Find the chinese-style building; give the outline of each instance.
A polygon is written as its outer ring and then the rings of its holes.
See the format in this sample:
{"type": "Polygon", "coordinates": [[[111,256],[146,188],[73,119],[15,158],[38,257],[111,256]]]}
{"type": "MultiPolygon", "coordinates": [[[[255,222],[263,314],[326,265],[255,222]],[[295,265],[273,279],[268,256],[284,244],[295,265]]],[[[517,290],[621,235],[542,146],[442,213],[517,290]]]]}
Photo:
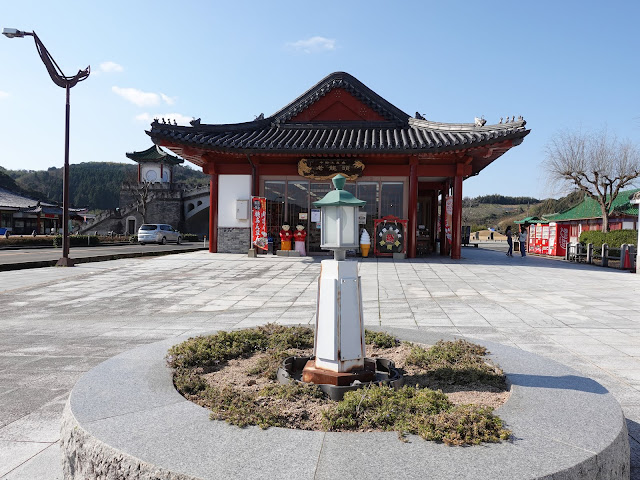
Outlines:
{"type": "MultiPolygon", "coordinates": [[[[346,189],[367,203],[364,227],[372,234],[375,220],[391,215],[407,221],[406,252],[411,259],[419,251],[436,251],[436,238],[445,239],[445,222],[438,222],[438,218],[445,218],[446,196],[453,199],[450,254],[453,259],[460,259],[462,194],[463,180],[477,174],[512,147],[520,144],[529,132],[523,119],[514,117],[498,124],[486,125],[482,118],[473,123],[455,124],[428,121],[417,113],[412,117],[390,103],[348,73],[338,72],[328,76],[292,102],[269,117],[260,116],[253,121],[244,123],[207,125],[195,120],[187,127],[154,120],[148,133],[155,144],[164,147],[200,167],[211,176],[210,201],[210,252],[233,251],[246,252],[249,246],[249,216],[240,210],[251,195],[267,197],[267,231],[275,238],[283,223],[302,224],[307,230],[307,252],[320,252],[319,225],[312,209],[313,202],[322,198],[330,189],[330,178],[340,172],[349,179],[346,189]]],[[[440,241],[440,254],[448,253],[446,242],[440,241]]]]}

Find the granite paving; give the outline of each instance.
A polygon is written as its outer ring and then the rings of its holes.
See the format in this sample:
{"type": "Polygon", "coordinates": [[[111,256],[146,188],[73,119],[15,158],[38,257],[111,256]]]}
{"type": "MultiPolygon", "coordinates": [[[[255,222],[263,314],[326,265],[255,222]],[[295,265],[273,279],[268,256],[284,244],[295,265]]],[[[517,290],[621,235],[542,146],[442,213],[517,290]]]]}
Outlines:
{"type": "MultiPolygon", "coordinates": [[[[181,335],[196,335],[216,329],[249,327],[270,322],[286,324],[314,324],[320,258],[260,256],[252,259],[240,254],[213,254],[203,251],[161,257],[128,259],[82,264],[72,268],[44,268],[3,272],[0,276],[0,479],[62,479],[59,445],[60,413],[77,378],[108,358],[141,345],[181,335]]],[[[400,327],[462,335],[512,346],[558,361],[599,382],[619,400],[627,419],[631,452],[631,479],[640,480],[640,309],[638,302],[640,276],[628,272],[537,257],[507,257],[500,251],[473,248],[463,249],[461,261],[435,256],[410,260],[360,259],[366,325],[400,327]]]]}

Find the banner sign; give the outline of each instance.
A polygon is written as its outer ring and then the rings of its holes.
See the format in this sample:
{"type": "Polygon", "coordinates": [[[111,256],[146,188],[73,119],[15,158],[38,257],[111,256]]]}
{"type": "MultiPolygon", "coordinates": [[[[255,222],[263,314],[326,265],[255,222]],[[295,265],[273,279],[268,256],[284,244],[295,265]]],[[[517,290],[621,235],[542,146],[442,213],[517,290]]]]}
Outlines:
{"type": "Polygon", "coordinates": [[[251,197],[251,208],[252,216],[251,214],[252,221],[251,225],[252,233],[252,244],[264,250],[268,250],[268,241],[266,229],[266,198],[262,197],[251,197]]]}
{"type": "Polygon", "coordinates": [[[452,223],[453,201],[453,196],[447,196],[446,199],[445,210],[446,208],[445,225],[445,235],[450,245],[452,241],[452,223]]]}
{"type": "Polygon", "coordinates": [[[298,163],[298,175],[315,180],[327,180],[332,179],[335,175],[339,173],[346,177],[350,182],[361,176],[365,166],[360,160],[346,159],[301,159],[298,163]]]}

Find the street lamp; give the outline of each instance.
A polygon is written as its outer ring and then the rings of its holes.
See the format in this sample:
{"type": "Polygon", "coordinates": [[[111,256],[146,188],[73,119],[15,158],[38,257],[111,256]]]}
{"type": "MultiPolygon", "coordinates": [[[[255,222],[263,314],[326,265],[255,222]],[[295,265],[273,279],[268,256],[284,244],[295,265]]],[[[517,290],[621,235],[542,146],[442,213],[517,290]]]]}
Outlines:
{"type": "Polygon", "coordinates": [[[330,191],[325,197],[312,205],[321,209],[321,248],[334,250],[334,260],[322,260],[319,286],[314,351],[315,359],[308,362],[303,371],[303,381],[319,384],[348,385],[357,379],[361,382],[370,381],[375,377],[375,365],[365,365],[364,325],[361,288],[356,261],[345,261],[346,250],[358,247],[358,209],[367,203],[358,199],[343,188],[347,178],[338,173],[333,179],[335,190],[330,191]]]}
{"type": "Polygon", "coordinates": [[[27,32],[11,28],[4,28],[2,34],[9,38],[21,38],[27,36],[33,36],[38,53],[46,68],[51,78],[56,85],[66,90],[65,144],[65,153],[63,183],[63,256],[57,262],[56,266],[73,266],[73,260],[69,258],[69,130],[70,108],[70,89],[79,82],[85,80],[90,74],[90,66],[83,70],[79,70],[77,74],[70,77],[65,75],[52,57],[35,32],[27,32]]]}

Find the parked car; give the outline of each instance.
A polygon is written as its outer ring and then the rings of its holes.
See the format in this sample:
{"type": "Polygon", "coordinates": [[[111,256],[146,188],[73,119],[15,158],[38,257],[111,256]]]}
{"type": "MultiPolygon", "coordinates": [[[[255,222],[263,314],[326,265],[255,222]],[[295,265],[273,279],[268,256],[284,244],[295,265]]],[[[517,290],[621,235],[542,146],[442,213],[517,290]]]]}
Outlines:
{"type": "Polygon", "coordinates": [[[152,243],[165,244],[168,242],[175,242],[179,245],[182,241],[182,237],[181,233],[173,229],[172,225],[164,224],[142,224],[138,231],[138,241],[142,246],[146,243],[152,243]]]}

